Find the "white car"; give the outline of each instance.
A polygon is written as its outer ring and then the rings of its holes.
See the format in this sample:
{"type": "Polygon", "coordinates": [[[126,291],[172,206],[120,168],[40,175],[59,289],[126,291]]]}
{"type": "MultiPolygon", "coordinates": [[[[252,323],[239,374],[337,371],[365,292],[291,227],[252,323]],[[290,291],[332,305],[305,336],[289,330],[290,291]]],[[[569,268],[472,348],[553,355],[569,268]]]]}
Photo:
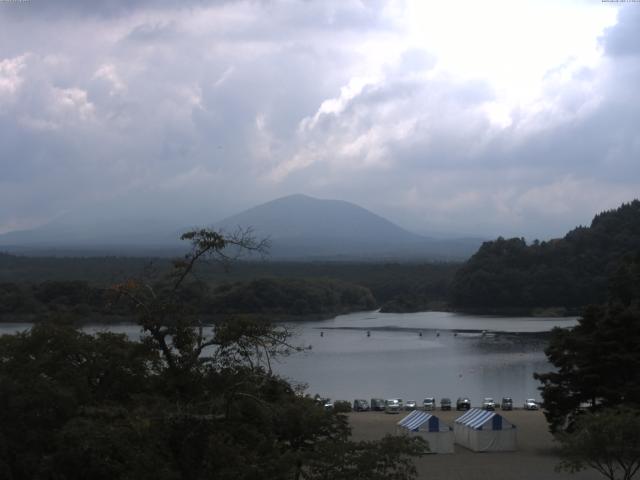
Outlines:
{"type": "Polygon", "coordinates": [[[527,410],[538,410],[539,407],[538,404],[535,399],[527,399],[524,404],[524,409],[527,410]]]}
{"type": "Polygon", "coordinates": [[[482,408],[485,410],[491,410],[491,411],[495,410],[496,406],[496,404],[493,398],[489,397],[485,397],[482,404],[482,408]]]}
{"type": "Polygon", "coordinates": [[[405,410],[411,411],[409,410],[415,410],[417,407],[416,401],[412,400],[408,400],[405,405],[405,410]]]}

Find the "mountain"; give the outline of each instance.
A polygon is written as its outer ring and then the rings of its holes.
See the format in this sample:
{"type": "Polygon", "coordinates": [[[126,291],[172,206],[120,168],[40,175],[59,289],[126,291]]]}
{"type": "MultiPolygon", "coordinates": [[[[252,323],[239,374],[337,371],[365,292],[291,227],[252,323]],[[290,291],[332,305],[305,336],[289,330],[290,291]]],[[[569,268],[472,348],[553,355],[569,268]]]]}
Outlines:
{"type": "Polygon", "coordinates": [[[178,239],[181,231],[175,225],[166,221],[155,219],[103,219],[99,220],[85,219],[71,219],[66,218],[29,230],[15,231],[0,235],[0,250],[15,253],[34,255],[71,256],[120,255],[138,256],[173,255],[184,250],[178,239]]]}
{"type": "MultiPolygon", "coordinates": [[[[268,237],[271,241],[270,259],[279,260],[321,259],[326,260],[398,260],[419,259],[460,260],[468,258],[481,244],[480,239],[435,239],[409,232],[386,219],[352,203],[338,200],[322,200],[303,195],[291,195],[259,205],[214,224],[213,228],[231,232],[239,228],[251,227],[258,238],[268,237]]],[[[178,240],[181,233],[191,228],[185,225],[181,227],[167,220],[127,218],[94,218],[87,213],[62,219],[32,230],[11,232],[0,236],[0,251],[33,255],[80,256],[111,255],[156,256],[172,256],[183,252],[186,246],[178,240]]]]}
{"type": "Polygon", "coordinates": [[[350,202],[335,200],[318,199],[299,194],[283,197],[254,207],[217,223],[214,227],[230,232],[239,228],[251,226],[257,237],[268,237],[272,244],[270,257],[278,259],[408,259],[412,258],[457,259],[467,258],[480,244],[481,240],[471,239],[443,240],[426,237],[410,232],[384,218],[350,202]]]}
{"type": "Polygon", "coordinates": [[[452,287],[453,302],[456,308],[496,313],[505,309],[532,309],[560,307],[559,312],[579,312],[584,305],[604,303],[612,281],[625,284],[626,266],[633,257],[640,254],[640,200],[635,200],[616,209],[597,214],[588,227],[578,227],[566,234],[563,238],[529,244],[519,238],[506,239],[502,238],[484,244],[457,272],[452,287]]]}

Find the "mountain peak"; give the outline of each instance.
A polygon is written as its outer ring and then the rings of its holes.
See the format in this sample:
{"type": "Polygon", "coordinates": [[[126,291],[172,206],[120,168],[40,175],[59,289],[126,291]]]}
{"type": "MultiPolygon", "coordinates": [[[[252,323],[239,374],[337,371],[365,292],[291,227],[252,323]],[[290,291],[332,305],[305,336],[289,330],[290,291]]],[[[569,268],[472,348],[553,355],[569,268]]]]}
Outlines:
{"type": "Polygon", "coordinates": [[[376,237],[381,241],[410,237],[414,240],[421,237],[407,231],[387,220],[355,204],[339,200],[319,199],[301,194],[295,194],[272,200],[225,219],[215,226],[228,230],[232,230],[238,227],[252,227],[257,234],[269,236],[273,239],[296,237],[348,239],[368,241],[376,237]]]}
{"type": "Polygon", "coordinates": [[[252,227],[257,237],[268,237],[272,240],[271,258],[286,258],[381,259],[416,258],[465,258],[478,246],[479,242],[455,242],[437,241],[415,234],[364,208],[348,201],[329,199],[320,199],[301,194],[294,194],[269,201],[221,221],[214,227],[227,231],[232,231],[240,227],[252,227]]]}

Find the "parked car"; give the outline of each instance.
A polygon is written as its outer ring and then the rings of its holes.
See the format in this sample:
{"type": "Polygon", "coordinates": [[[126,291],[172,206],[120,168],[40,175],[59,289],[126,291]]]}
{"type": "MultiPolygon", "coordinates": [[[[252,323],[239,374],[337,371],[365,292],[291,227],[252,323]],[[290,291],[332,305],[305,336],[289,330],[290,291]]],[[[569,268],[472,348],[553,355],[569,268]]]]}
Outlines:
{"type": "Polygon", "coordinates": [[[452,406],[452,403],[450,398],[445,398],[442,398],[440,402],[440,406],[441,410],[451,410],[452,406]]]}
{"type": "Polygon", "coordinates": [[[485,410],[491,410],[491,411],[495,410],[496,406],[496,402],[490,397],[485,397],[482,403],[482,408],[485,410]]]}
{"type": "Polygon", "coordinates": [[[524,404],[524,409],[527,410],[538,410],[538,405],[535,399],[527,399],[524,404]]]}
{"type": "Polygon", "coordinates": [[[423,401],[423,409],[426,410],[435,410],[436,406],[436,401],[434,397],[426,397],[423,401]]]}
{"type": "Polygon", "coordinates": [[[404,403],[403,399],[399,398],[397,399],[399,403],[399,405],[401,410],[404,409],[404,403]]]}
{"type": "Polygon", "coordinates": [[[323,402],[324,409],[328,411],[333,410],[334,406],[333,401],[332,403],[331,399],[324,399],[323,402]]]}
{"type": "Polygon", "coordinates": [[[399,413],[402,408],[400,401],[400,399],[387,399],[385,402],[385,412],[388,413],[399,413]]]}
{"type": "Polygon", "coordinates": [[[369,411],[370,409],[369,403],[364,399],[355,399],[353,403],[353,410],[358,412],[361,411],[369,411]]]}
{"type": "Polygon", "coordinates": [[[513,408],[513,401],[511,397],[503,397],[501,403],[501,409],[504,410],[512,410],[513,408]]]}
{"type": "Polygon", "coordinates": [[[463,410],[468,410],[472,407],[471,406],[470,400],[466,397],[460,397],[457,399],[456,406],[456,410],[460,411],[463,410]]]}
{"type": "Polygon", "coordinates": [[[370,407],[372,411],[384,411],[385,409],[385,400],[380,398],[372,398],[370,403],[370,407]]]}
{"type": "Polygon", "coordinates": [[[404,406],[405,410],[409,411],[414,410],[417,408],[417,405],[415,400],[408,400],[404,406]]]}

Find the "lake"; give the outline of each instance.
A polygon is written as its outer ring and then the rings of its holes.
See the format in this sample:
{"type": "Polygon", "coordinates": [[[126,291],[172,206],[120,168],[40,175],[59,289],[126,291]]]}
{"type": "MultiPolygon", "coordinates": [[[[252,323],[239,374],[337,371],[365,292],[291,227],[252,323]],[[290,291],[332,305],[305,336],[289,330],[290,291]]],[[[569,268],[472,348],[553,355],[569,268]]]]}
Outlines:
{"type": "Polygon", "coordinates": [[[539,333],[549,331],[555,326],[567,328],[577,324],[577,318],[500,317],[469,315],[444,312],[424,312],[408,314],[397,314],[373,312],[361,312],[337,317],[331,320],[289,325],[296,331],[298,344],[312,346],[311,352],[287,357],[276,366],[278,372],[291,380],[308,383],[310,391],[333,399],[382,398],[396,397],[420,402],[427,396],[455,398],[468,395],[473,405],[479,405],[484,397],[491,396],[498,400],[503,396],[511,396],[517,406],[521,406],[526,398],[539,398],[538,383],[533,378],[533,373],[549,371],[552,367],[547,361],[543,351],[547,343],[546,336],[539,333]]]}
{"type": "MultiPolygon", "coordinates": [[[[310,393],[336,399],[399,397],[420,402],[425,396],[448,397],[469,396],[473,405],[479,405],[485,396],[491,396],[498,400],[503,396],[511,396],[519,407],[527,397],[540,398],[532,373],[549,371],[551,367],[543,352],[547,342],[545,334],[555,326],[569,328],[577,323],[576,318],[504,317],[469,315],[445,312],[423,312],[408,314],[398,314],[374,312],[359,312],[321,321],[285,324],[295,333],[293,344],[312,347],[310,351],[284,358],[273,365],[276,371],[293,382],[308,384],[310,393]]],[[[108,328],[112,331],[124,333],[131,338],[139,338],[140,330],[137,325],[117,325],[108,328]]],[[[11,333],[29,328],[30,324],[0,324],[0,333],[11,333]]],[[[104,325],[86,327],[87,332],[105,330],[104,325]]]]}

